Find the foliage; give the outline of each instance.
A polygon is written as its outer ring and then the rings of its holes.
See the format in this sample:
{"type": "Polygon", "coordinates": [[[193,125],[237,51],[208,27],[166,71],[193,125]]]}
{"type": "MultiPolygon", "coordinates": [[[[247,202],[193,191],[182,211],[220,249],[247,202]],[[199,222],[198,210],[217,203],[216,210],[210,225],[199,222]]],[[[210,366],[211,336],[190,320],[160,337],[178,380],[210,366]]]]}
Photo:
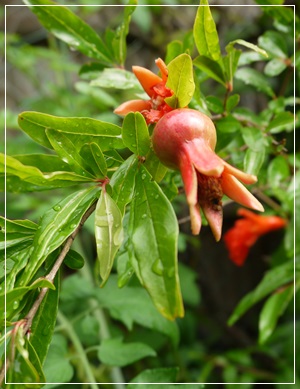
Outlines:
{"type": "MultiPolygon", "coordinates": [[[[151,147],[152,125],[148,126],[141,113],[129,113],[122,122],[111,112],[119,104],[136,95],[144,97],[142,89],[131,71],[125,69],[128,49],[126,42],[135,13],[142,12],[150,18],[156,8],[144,7],[142,11],[133,0],[123,9],[119,24],[100,34],[69,8],[57,5],[49,0],[23,0],[48,32],[55,50],[21,46],[19,37],[7,35],[7,60],[34,79],[33,65],[37,58],[50,59],[54,64],[54,73],[77,72],[81,79],[75,85],[75,92],[69,82],[64,87],[45,94],[41,89],[36,101],[24,103],[25,109],[35,107],[19,114],[17,127],[12,111],[7,112],[8,126],[21,129],[27,137],[16,138],[15,146],[8,145],[8,155],[1,155],[2,190],[6,173],[6,190],[17,205],[8,204],[8,219],[1,218],[1,306],[6,308],[2,324],[1,350],[3,365],[6,357],[7,377],[8,387],[32,387],[59,387],[58,382],[89,382],[90,387],[97,387],[96,382],[109,383],[130,382],[129,389],[135,383],[170,383],[193,382],[196,389],[204,386],[200,383],[224,382],[228,388],[234,383],[271,383],[293,382],[291,336],[292,300],[300,284],[295,282],[295,274],[299,275],[299,245],[294,246],[294,227],[299,229],[298,220],[293,224],[295,207],[299,209],[299,153],[294,151],[294,127],[298,126],[299,116],[292,106],[299,103],[290,81],[294,70],[298,75],[299,51],[293,52],[293,10],[288,7],[261,7],[263,16],[274,23],[262,32],[256,44],[238,37],[225,43],[223,52],[212,9],[205,0],[195,10],[193,24],[177,38],[169,42],[164,53],[169,73],[168,86],[175,94],[165,100],[172,108],[189,106],[210,116],[216,125],[218,137],[217,154],[249,173],[259,176],[251,191],[264,202],[267,213],[279,215],[289,221],[283,240],[268,263],[268,269],[260,283],[241,300],[228,320],[228,326],[232,326],[251,308],[261,301],[258,328],[258,342],[247,349],[238,348],[215,352],[209,351],[209,346],[196,336],[200,299],[196,271],[178,261],[178,251],[196,243],[178,228],[178,219],[184,207],[177,190],[183,186],[179,174],[168,170],[159,162],[151,147]],[[266,106],[258,112],[243,103],[246,94],[263,98],[266,106]],[[61,42],[90,60],[79,68],[61,42]],[[273,360],[271,371],[256,367],[256,353],[273,360]],[[44,200],[35,212],[25,212],[26,207],[34,209],[39,198],[44,200]],[[29,64],[19,61],[20,52],[29,64]],[[18,154],[21,143],[26,153],[18,154]]],[[[296,18],[296,37],[299,42],[299,22],[296,18]]]]}

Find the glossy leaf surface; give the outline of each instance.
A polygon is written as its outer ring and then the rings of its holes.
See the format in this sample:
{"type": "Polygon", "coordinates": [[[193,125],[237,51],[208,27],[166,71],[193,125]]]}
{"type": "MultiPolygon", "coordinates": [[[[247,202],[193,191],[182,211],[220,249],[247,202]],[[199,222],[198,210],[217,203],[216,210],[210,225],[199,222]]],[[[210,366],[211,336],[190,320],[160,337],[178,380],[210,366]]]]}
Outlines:
{"type": "Polygon", "coordinates": [[[136,178],[135,196],[132,202],[130,213],[129,233],[130,247],[129,246],[130,259],[135,271],[143,286],[146,288],[158,310],[166,317],[170,319],[183,316],[183,308],[178,275],[177,258],[177,250],[178,226],[176,216],[170,203],[160,188],[143,166],[141,166],[136,178]]]}
{"type": "Polygon", "coordinates": [[[150,141],[148,127],[144,118],[142,114],[138,112],[134,113],[127,114],[123,122],[122,131],[122,138],[125,146],[129,148],[131,151],[140,156],[144,156],[148,153],[150,146],[150,141]]]}

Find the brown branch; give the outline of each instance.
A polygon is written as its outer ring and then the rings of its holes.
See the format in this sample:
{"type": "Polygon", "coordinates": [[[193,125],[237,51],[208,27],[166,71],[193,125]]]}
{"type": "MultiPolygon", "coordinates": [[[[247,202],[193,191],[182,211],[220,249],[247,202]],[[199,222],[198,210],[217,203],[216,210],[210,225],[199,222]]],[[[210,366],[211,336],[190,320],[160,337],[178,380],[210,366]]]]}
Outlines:
{"type": "MultiPolygon", "coordinates": [[[[86,221],[89,217],[94,211],[96,207],[96,202],[94,202],[88,209],[83,216],[77,228],[73,232],[67,239],[63,248],[60,254],[54,264],[51,270],[44,278],[52,283],[53,283],[56,275],[66,256],[72,245],[75,238],[83,226],[86,221]]],[[[30,310],[24,319],[19,320],[15,325],[13,330],[19,327],[22,327],[24,336],[30,329],[33,320],[44,298],[47,293],[49,288],[45,287],[46,288],[42,288],[37,298],[33,304],[30,310]]],[[[6,363],[4,363],[1,369],[0,374],[0,386],[3,381],[5,376],[5,372],[8,368],[10,364],[10,360],[7,357],[6,363]]]]}

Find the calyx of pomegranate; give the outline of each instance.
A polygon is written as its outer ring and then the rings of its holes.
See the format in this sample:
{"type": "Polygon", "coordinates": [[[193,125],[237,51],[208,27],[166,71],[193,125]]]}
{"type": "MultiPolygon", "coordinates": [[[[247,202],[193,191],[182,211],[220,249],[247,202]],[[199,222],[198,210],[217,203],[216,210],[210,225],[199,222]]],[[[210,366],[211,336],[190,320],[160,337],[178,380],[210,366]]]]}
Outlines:
{"type": "Polygon", "coordinates": [[[188,108],[174,109],[167,113],[159,120],[154,129],[152,137],[153,148],[160,161],[169,168],[179,170],[181,174],[189,207],[191,219],[191,230],[194,235],[199,234],[201,227],[201,219],[200,210],[201,208],[211,228],[213,234],[217,242],[221,237],[223,216],[222,205],[222,198],[224,194],[244,206],[260,211],[264,211],[263,206],[241,183],[252,184],[257,181],[256,176],[245,173],[235,168],[214,153],[217,139],[215,126],[210,118],[201,112],[188,108]]]}

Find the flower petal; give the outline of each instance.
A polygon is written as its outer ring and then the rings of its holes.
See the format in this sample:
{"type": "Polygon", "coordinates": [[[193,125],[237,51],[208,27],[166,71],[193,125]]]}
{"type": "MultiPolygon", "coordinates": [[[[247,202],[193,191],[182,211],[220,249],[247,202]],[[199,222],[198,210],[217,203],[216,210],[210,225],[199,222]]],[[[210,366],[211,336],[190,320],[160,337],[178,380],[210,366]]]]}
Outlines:
{"type": "Polygon", "coordinates": [[[184,146],[188,153],[191,160],[197,171],[205,175],[209,176],[220,177],[224,169],[224,164],[223,160],[216,155],[212,149],[208,146],[204,140],[195,138],[191,141],[187,142],[184,146]]]}
{"type": "Polygon", "coordinates": [[[180,153],[179,160],[179,167],[181,174],[187,199],[189,206],[194,206],[198,203],[197,194],[197,177],[196,172],[190,159],[188,154],[183,149],[180,153]]]}
{"type": "Polygon", "coordinates": [[[223,214],[222,207],[218,207],[218,209],[216,209],[212,207],[208,204],[203,204],[201,207],[211,229],[216,241],[219,241],[221,237],[222,232],[223,214]]]}
{"type": "Polygon", "coordinates": [[[191,225],[192,234],[194,235],[198,235],[200,232],[201,227],[202,223],[199,205],[197,204],[195,205],[190,205],[189,210],[190,211],[191,225]]]}
{"type": "Polygon", "coordinates": [[[256,176],[245,173],[242,171],[236,168],[224,161],[223,160],[224,166],[224,172],[225,172],[234,176],[245,184],[252,184],[258,181],[256,176]]]}
{"type": "Polygon", "coordinates": [[[239,203],[244,206],[263,212],[264,210],[263,206],[233,175],[223,172],[221,179],[221,183],[224,194],[225,194],[233,200],[239,203]]]}
{"type": "Polygon", "coordinates": [[[119,115],[124,116],[127,114],[131,112],[135,112],[139,111],[140,112],[145,110],[149,110],[151,107],[151,102],[146,100],[131,100],[126,102],[125,102],[115,109],[114,112],[115,113],[119,115]]]}
{"type": "Polygon", "coordinates": [[[143,67],[137,66],[133,66],[132,69],[135,75],[139,81],[146,93],[152,98],[152,97],[155,92],[153,91],[153,87],[157,84],[161,82],[162,82],[162,78],[161,78],[157,75],[151,71],[143,67]]]}
{"type": "Polygon", "coordinates": [[[155,62],[157,66],[160,70],[163,82],[166,83],[168,76],[168,70],[166,65],[164,61],[160,58],[159,58],[155,60],[155,62]]]}

